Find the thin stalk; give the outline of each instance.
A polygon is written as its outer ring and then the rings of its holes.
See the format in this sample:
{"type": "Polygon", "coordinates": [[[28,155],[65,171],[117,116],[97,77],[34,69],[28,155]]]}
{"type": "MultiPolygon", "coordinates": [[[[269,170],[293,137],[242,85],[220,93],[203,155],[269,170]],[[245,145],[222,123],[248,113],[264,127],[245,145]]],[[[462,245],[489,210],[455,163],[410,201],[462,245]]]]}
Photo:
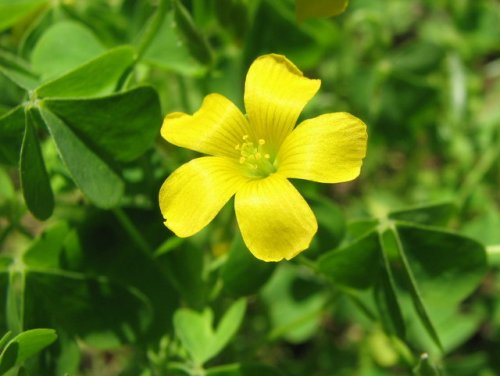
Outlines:
{"type": "Polygon", "coordinates": [[[138,248],[149,257],[151,258],[150,247],[145,239],[137,229],[133,223],[121,208],[116,208],[112,210],[112,211],[115,216],[126,231],[131,239],[138,248]]]}
{"type": "Polygon", "coordinates": [[[500,152],[500,148],[491,146],[482,156],[475,167],[471,169],[464,182],[460,188],[458,194],[458,198],[460,206],[464,203],[465,200],[469,197],[480,182],[493,165],[498,160],[500,152]]]}
{"type": "Polygon", "coordinates": [[[169,3],[170,5],[170,0],[160,0],[156,11],[146,29],[142,37],[137,50],[138,52],[137,56],[137,60],[140,60],[143,55],[153,40],[157,33],[164,20],[169,3]]]}

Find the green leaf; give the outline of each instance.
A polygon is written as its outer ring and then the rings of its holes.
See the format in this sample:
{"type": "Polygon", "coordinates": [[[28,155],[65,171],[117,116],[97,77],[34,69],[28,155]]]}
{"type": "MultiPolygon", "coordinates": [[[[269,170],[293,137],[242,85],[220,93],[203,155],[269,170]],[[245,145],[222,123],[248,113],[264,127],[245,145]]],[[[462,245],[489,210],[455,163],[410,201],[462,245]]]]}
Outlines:
{"type": "Polygon", "coordinates": [[[328,276],[338,284],[345,287],[357,289],[367,289],[373,286],[379,275],[379,247],[377,233],[374,231],[371,232],[347,246],[338,250],[334,250],[324,254],[318,261],[318,266],[320,271],[328,276]]]}
{"type": "Polygon", "coordinates": [[[103,208],[110,208],[116,206],[122,197],[124,190],[124,183],[120,177],[113,171],[109,165],[105,162],[88,146],[60,119],[50,111],[42,107],[40,109],[41,115],[49,130],[61,157],[76,184],[89,199],[92,202],[97,206],[103,208]]]}
{"type": "Polygon", "coordinates": [[[175,312],[173,321],[176,335],[179,339],[184,347],[189,353],[197,364],[201,365],[212,357],[212,346],[214,342],[214,335],[212,327],[213,317],[211,310],[207,309],[201,313],[189,309],[181,308],[175,312]]]}
{"type": "Polygon", "coordinates": [[[268,281],[276,267],[276,263],[263,263],[256,259],[245,246],[239,232],[234,238],[233,242],[226,261],[221,270],[221,277],[224,284],[224,288],[232,294],[236,296],[244,296],[253,294],[258,292],[261,287],[268,281]]]}
{"type": "Polygon", "coordinates": [[[88,146],[97,151],[107,159],[127,162],[135,159],[141,155],[151,146],[158,135],[162,122],[161,109],[156,91],[149,87],[140,87],[126,92],[100,98],[86,99],[43,99],[43,105],[70,127],[74,133],[82,138],[88,146]]]}
{"type": "Polygon", "coordinates": [[[3,349],[3,348],[8,341],[11,336],[11,332],[7,332],[7,333],[3,335],[3,336],[0,340],[0,350],[3,349]]]}
{"type": "MultiPolygon", "coordinates": [[[[375,299],[381,322],[388,333],[394,334],[404,340],[406,337],[406,329],[403,316],[397,295],[396,284],[389,262],[387,255],[382,246],[380,252],[382,258],[383,266],[380,273],[380,277],[375,285],[374,293],[375,299]]],[[[379,241],[382,242],[382,239],[379,233],[379,241]]]]}
{"type": "Polygon", "coordinates": [[[201,32],[197,28],[190,14],[184,6],[181,1],[176,0],[173,1],[174,17],[177,27],[187,46],[193,57],[197,59],[201,63],[205,65],[211,65],[213,61],[213,55],[207,40],[201,32]]]}
{"type": "Polygon", "coordinates": [[[215,10],[215,14],[220,24],[231,33],[238,43],[242,43],[249,26],[249,10],[245,1],[246,0],[219,0],[214,3],[215,10]]]}
{"type": "Polygon", "coordinates": [[[48,2],[48,0],[0,0],[0,32],[14,25],[30,14],[34,12],[48,2]]]}
{"type": "Polygon", "coordinates": [[[395,249],[401,262],[401,271],[405,280],[406,285],[409,291],[415,310],[419,317],[424,327],[436,345],[442,350],[443,348],[437,332],[429,314],[428,310],[423,300],[417,280],[414,275],[407,257],[405,250],[402,245],[398,235],[395,229],[391,227],[380,234],[381,238],[382,252],[384,252],[390,260],[391,249],[395,249]]]}
{"type": "Polygon", "coordinates": [[[123,74],[134,62],[134,50],[128,46],[122,46],[109,51],[68,73],[44,84],[36,90],[36,94],[40,97],[55,97],[59,98],[97,96],[105,94],[110,94],[114,89],[118,81],[123,74]]]}
{"type": "Polygon", "coordinates": [[[487,270],[487,259],[486,252],[483,246],[475,240],[456,234],[422,226],[413,226],[408,224],[396,223],[396,229],[399,236],[401,246],[411,267],[412,273],[419,282],[419,288],[428,306],[453,305],[457,304],[473,292],[479,285],[484,277],[487,270]]]}
{"type": "MultiPolygon", "coordinates": [[[[11,264],[9,269],[0,268],[0,286],[7,286],[6,290],[13,315],[27,328],[33,328],[41,326],[50,326],[72,337],[77,336],[97,348],[108,349],[124,343],[137,342],[150,330],[153,314],[150,300],[137,288],[114,276],[107,276],[95,267],[92,271],[74,267],[85,257],[78,245],[78,239],[75,232],[68,232],[66,224],[58,224],[46,230],[24,254],[22,271],[11,264]],[[46,262],[42,259],[45,253],[52,261],[46,262]],[[8,276],[16,275],[18,283],[8,276]]],[[[133,259],[129,254],[125,261],[115,256],[113,262],[106,262],[105,272],[115,262],[126,266],[130,272],[130,265],[126,265],[126,261],[130,259],[133,265],[140,265],[137,259],[133,259]]],[[[59,355],[69,356],[68,362],[74,364],[74,350],[64,355],[64,351],[55,351],[59,355]]],[[[167,309],[157,311],[164,320],[169,318],[167,309]]],[[[171,297],[162,284],[161,289],[163,299],[171,297]]],[[[153,275],[157,276],[152,262],[149,269],[153,275]]],[[[103,249],[100,250],[102,264],[103,249]]],[[[5,258],[6,268],[9,260],[5,258]]]]}
{"type": "Polygon", "coordinates": [[[203,278],[203,273],[205,261],[205,249],[196,246],[188,240],[184,243],[184,247],[178,247],[174,250],[157,259],[159,264],[161,265],[179,293],[188,305],[192,308],[200,309],[205,306],[206,282],[203,278]]]}
{"type": "Polygon", "coordinates": [[[443,226],[447,225],[450,220],[457,210],[456,206],[450,202],[436,204],[417,207],[398,211],[394,211],[389,214],[389,218],[396,220],[426,225],[443,226]]]}
{"type": "Polygon", "coordinates": [[[239,328],[242,322],[246,309],[246,300],[242,298],[233,303],[232,305],[226,312],[219,323],[215,332],[215,339],[213,345],[212,344],[214,354],[217,354],[224,349],[229,342],[231,338],[235,335],[239,328]]]}
{"type": "Polygon", "coordinates": [[[243,298],[233,304],[224,315],[215,331],[213,329],[213,315],[211,310],[207,308],[201,313],[188,309],[182,308],[176,311],[174,315],[174,326],[176,334],[178,338],[197,364],[201,365],[221,352],[237,331],[242,321],[246,307],[246,302],[243,298]]]}
{"type": "Polygon", "coordinates": [[[43,80],[58,76],[86,62],[100,54],[106,52],[104,47],[91,30],[74,21],[63,21],[54,25],[47,30],[38,41],[31,55],[31,59],[33,70],[41,75],[43,80]]]}
{"type": "Polygon", "coordinates": [[[320,255],[337,247],[345,235],[346,226],[343,214],[339,208],[332,201],[321,196],[316,196],[308,200],[318,222],[318,230],[314,238],[314,240],[307,254],[308,258],[316,258],[320,255]]]}
{"type": "Polygon", "coordinates": [[[301,22],[309,18],[318,18],[334,16],[338,15],[344,12],[348,5],[349,1],[347,0],[296,0],[296,12],[297,20],[301,22]]]}
{"type": "Polygon", "coordinates": [[[92,276],[77,272],[48,268],[28,268],[25,273],[24,310],[24,322],[27,327],[33,326],[39,321],[60,329],[72,336],[77,336],[93,346],[102,349],[109,349],[125,343],[136,343],[141,336],[148,330],[153,315],[149,300],[140,292],[135,289],[110,280],[104,276],[92,276]],[[57,310],[53,307],[65,307],[57,310]]]}
{"type": "MultiPolygon", "coordinates": [[[[167,275],[163,271],[157,259],[153,259],[150,253],[139,251],[136,244],[132,242],[114,213],[100,210],[91,211],[87,210],[86,221],[66,237],[64,245],[64,255],[60,256],[61,264],[72,270],[76,270],[89,276],[100,275],[133,291],[137,291],[144,295],[154,314],[153,321],[146,331],[140,333],[140,342],[147,341],[157,342],[167,331],[171,331],[173,313],[179,305],[179,299],[167,275]]],[[[123,211],[122,215],[127,215],[140,233],[150,242],[157,242],[165,230],[162,221],[158,221],[156,217],[151,215],[151,209],[135,210],[123,211]]],[[[118,306],[109,308],[118,315],[121,308],[118,306]]]]}
{"type": "Polygon", "coordinates": [[[155,37],[142,58],[142,61],[159,67],[166,70],[170,70],[176,72],[186,75],[201,75],[206,69],[203,65],[198,62],[190,53],[188,46],[181,39],[177,28],[173,26],[174,21],[173,12],[169,12],[165,17],[155,37]]]}
{"type": "Polygon", "coordinates": [[[12,165],[17,165],[19,162],[20,153],[25,125],[25,115],[23,106],[18,106],[0,118],[0,138],[2,141],[0,144],[0,163],[12,165]]]}
{"type": "Polygon", "coordinates": [[[60,263],[61,251],[65,240],[70,230],[69,226],[66,223],[62,222],[52,226],[47,229],[37,238],[33,241],[23,255],[23,262],[33,268],[58,268],[60,263]]]}
{"type": "Polygon", "coordinates": [[[33,329],[21,333],[15,337],[9,342],[0,355],[0,376],[13,367],[21,364],[28,358],[36,354],[55,341],[57,337],[56,332],[52,329],[33,329]]]}
{"type": "Polygon", "coordinates": [[[250,64],[256,56],[271,52],[283,54],[303,70],[314,69],[320,64],[325,55],[335,44],[339,44],[343,41],[337,26],[327,20],[317,20],[318,22],[304,24],[302,27],[298,28],[293,10],[289,5],[288,1],[261,1],[256,4],[257,9],[249,32],[245,42],[245,51],[246,63],[250,64]],[[282,38],[276,36],[287,36],[282,38]]]}
{"type": "Polygon", "coordinates": [[[28,209],[32,212],[34,216],[41,220],[45,220],[51,216],[54,206],[54,199],[49,179],[41,152],[39,142],[36,135],[32,118],[29,112],[25,111],[25,131],[22,143],[20,163],[20,175],[23,194],[28,209]]]}
{"type": "Polygon", "coordinates": [[[0,51],[0,73],[4,74],[8,79],[21,88],[28,90],[33,90],[38,84],[38,79],[29,66],[24,60],[16,56],[5,51],[0,51]]]}
{"type": "Polygon", "coordinates": [[[271,279],[262,290],[261,295],[269,308],[272,325],[272,330],[268,338],[272,340],[279,338],[283,338],[292,343],[302,343],[310,339],[316,332],[319,329],[327,297],[325,292],[319,284],[313,279],[299,273],[291,264],[281,264],[271,279]]]}

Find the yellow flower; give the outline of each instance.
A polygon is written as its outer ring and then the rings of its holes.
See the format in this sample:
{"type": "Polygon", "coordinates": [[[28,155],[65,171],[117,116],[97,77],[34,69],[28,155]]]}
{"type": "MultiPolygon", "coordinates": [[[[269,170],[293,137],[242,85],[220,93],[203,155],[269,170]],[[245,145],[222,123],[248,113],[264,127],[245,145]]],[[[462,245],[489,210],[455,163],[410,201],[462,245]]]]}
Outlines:
{"type": "Polygon", "coordinates": [[[170,143],[208,155],[190,161],[173,172],[164,183],[159,194],[160,207],[167,227],[180,237],[189,237],[207,226],[230,198],[235,194],[235,210],[238,224],[245,244],[255,257],[265,261],[276,261],[292,258],[308,247],[317,229],[316,219],[308,204],[288,180],[289,178],[304,179],[325,183],[338,183],[352,180],[358,176],[366,150],[367,133],[365,123],[348,113],[330,113],[304,121],[294,129],[298,117],[304,107],[320,88],[320,81],[306,78],[298,68],[284,56],[272,54],[258,57],[250,67],[246,77],[244,99],[247,115],[243,115],[231,101],[219,94],[208,94],[197,112],[192,115],[176,112],[166,116],[160,134],[170,143]]]}

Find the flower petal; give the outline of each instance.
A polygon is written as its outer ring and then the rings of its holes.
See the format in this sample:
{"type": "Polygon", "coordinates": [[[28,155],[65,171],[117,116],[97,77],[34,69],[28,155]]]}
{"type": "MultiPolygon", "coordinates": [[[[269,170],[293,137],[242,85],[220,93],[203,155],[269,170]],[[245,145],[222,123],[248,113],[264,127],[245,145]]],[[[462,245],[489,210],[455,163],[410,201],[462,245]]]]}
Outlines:
{"type": "Polygon", "coordinates": [[[320,80],[307,79],[296,66],[282,55],[271,54],[262,56],[256,59],[250,67],[246,77],[244,101],[250,124],[258,137],[268,140],[270,145],[275,145],[277,149],[292,130],[303,108],[316,93],[320,86],[320,80]]]}
{"type": "Polygon", "coordinates": [[[238,158],[240,153],[235,148],[236,145],[242,142],[242,137],[247,134],[249,129],[247,121],[239,109],[229,100],[223,96],[218,94],[211,94],[206,96],[199,110],[192,115],[178,112],[172,113],[165,117],[161,131],[161,135],[169,142],[175,145],[203,153],[218,156],[226,156],[238,158]]]}
{"type": "Polygon", "coordinates": [[[236,193],[235,204],[236,215],[242,236],[247,247],[257,258],[266,261],[279,261],[283,259],[291,259],[299,253],[309,247],[311,240],[317,230],[317,223],[314,215],[307,203],[289,181],[279,174],[273,174],[266,178],[251,181],[246,184],[236,193]]]}
{"type": "Polygon", "coordinates": [[[183,165],[172,173],[163,184],[160,190],[159,197],[160,208],[165,220],[165,225],[180,237],[187,237],[196,233],[208,225],[225,204],[248,179],[242,176],[237,162],[226,158],[216,157],[202,157],[193,160],[183,165]]]}
{"type": "Polygon", "coordinates": [[[277,158],[279,173],[289,178],[305,179],[325,183],[338,183],[352,180],[359,175],[362,161],[366,153],[367,136],[366,125],[359,119],[347,113],[330,113],[302,122],[289,136],[283,143],[277,158]]]}

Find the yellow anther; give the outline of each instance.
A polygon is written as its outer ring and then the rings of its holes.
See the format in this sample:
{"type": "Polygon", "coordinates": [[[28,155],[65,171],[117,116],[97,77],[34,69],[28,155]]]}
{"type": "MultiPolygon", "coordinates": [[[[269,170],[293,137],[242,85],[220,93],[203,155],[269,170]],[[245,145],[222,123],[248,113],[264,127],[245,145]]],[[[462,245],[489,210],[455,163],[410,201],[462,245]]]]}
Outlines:
{"type": "Polygon", "coordinates": [[[249,135],[242,135],[243,141],[239,144],[235,146],[235,149],[239,151],[240,156],[239,163],[245,166],[251,172],[252,176],[267,176],[276,171],[275,166],[270,162],[271,156],[267,152],[266,142],[264,139],[252,140],[249,135]]]}

